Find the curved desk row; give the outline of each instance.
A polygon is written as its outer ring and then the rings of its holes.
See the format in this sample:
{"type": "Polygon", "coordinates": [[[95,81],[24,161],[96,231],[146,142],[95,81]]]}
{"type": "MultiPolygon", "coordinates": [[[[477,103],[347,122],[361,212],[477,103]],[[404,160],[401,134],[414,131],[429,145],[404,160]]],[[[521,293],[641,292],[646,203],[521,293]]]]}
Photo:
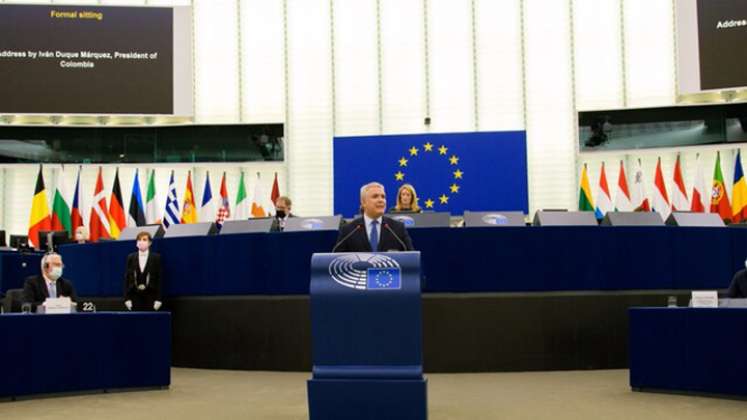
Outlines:
{"type": "MultiPolygon", "coordinates": [[[[727,287],[734,272],[743,266],[747,252],[747,229],[663,227],[523,227],[519,228],[476,228],[470,229],[424,228],[410,230],[414,245],[422,253],[423,289],[426,293],[571,291],[602,290],[722,289],[727,287]]],[[[308,232],[264,233],[161,239],[154,241],[153,250],[162,254],[165,296],[274,295],[308,294],[311,255],[316,252],[329,252],[338,236],[336,231],[312,231],[308,232]]],[[[80,296],[97,297],[122,296],[126,255],[136,249],[132,240],[81,245],[63,245],[60,250],[65,262],[65,276],[73,281],[80,296]]]]}

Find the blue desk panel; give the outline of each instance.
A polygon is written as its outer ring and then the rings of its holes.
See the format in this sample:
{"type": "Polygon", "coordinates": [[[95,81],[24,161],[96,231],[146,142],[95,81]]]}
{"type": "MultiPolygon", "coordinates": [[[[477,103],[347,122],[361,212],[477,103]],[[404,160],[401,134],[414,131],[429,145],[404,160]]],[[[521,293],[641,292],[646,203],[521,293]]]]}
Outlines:
{"type": "Polygon", "coordinates": [[[643,390],[665,390],[696,393],[747,396],[747,364],[744,359],[747,352],[747,308],[631,308],[629,337],[630,345],[630,383],[632,388],[643,390]]]}
{"type": "Polygon", "coordinates": [[[0,360],[4,361],[0,383],[0,398],[16,397],[41,394],[129,388],[161,387],[170,386],[171,345],[171,317],[169,313],[80,313],[67,315],[8,314],[0,316],[0,360]]]}
{"type": "Polygon", "coordinates": [[[40,263],[43,253],[31,252],[33,253],[22,253],[10,251],[0,251],[0,295],[11,289],[23,288],[23,284],[26,277],[32,275],[39,274],[40,270],[40,263]]]}
{"type": "MultiPolygon", "coordinates": [[[[747,229],[724,228],[648,227],[509,227],[503,228],[423,228],[410,230],[413,242],[422,255],[423,291],[428,292],[480,292],[675,289],[719,289],[727,287],[735,271],[742,267],[747,256],[747,229]]],[[[334,246],[337,231],[241,234],[220,236],[156,239],[152,249],[162,254],[165,296],[272,294],[308,294],[311,255],[316,252],[328,252],[334,246]]],[[[134,241],[79,245],[62,245],[61,250],[66,266],[64,275],[73,281],[80,296],[121,296],[126,256],[135,250],[134,241]]]]}

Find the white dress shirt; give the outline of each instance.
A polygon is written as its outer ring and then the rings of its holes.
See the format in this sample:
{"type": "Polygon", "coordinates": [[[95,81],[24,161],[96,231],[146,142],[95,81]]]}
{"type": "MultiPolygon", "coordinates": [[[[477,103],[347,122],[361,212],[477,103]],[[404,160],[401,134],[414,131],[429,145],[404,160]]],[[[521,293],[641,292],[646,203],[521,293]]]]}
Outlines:
{"type": "Polygon", "coordinates": [[[377,219],[373,219],[364,214],[364,220],[366,231],[366,237],[370,240],[371,235],[372,223],[375,220],[378,222],[377,227],[377,231],[378,235],[377,239],[380,244],[381,233],[382,227],[383,216],[381,216],[377,219]]]}
{"type": "Polygon", "coordinates": [[[44,277],[48,292],[50,297],[52,297],[51,291],[54,290],[55,297],[59,297],[59,291],[56,290],[56,281],[53,281],[45,276],[42,277],[44,277]]]}
{"type": "Polygon", "coordinates": [[[140,272],[144,272],[144,271],[147,261],[149,255],[149,251],[141,252],[143,251],[138,251],[140,272]]]}

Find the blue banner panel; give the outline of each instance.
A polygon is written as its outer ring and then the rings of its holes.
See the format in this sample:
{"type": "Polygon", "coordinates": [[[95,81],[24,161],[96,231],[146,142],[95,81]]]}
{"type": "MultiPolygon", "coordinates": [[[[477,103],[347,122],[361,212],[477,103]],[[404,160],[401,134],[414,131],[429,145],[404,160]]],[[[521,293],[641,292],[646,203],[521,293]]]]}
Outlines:
{"type": "Polygon", "coordinates": [[[489,132],[346,137],[334,138],[334,212],[349,217],[359,214],[360,186],[375,180],[386,187],[388,207],[396,205],[396,194],[399,187],[406,183],[413,185],[419,198],[418,204],[424,211],[447,211],[453,214],[462,214],[465,210],[478,211],[521,211],[528,213],[526,135],[525,131],[489,132]]]}

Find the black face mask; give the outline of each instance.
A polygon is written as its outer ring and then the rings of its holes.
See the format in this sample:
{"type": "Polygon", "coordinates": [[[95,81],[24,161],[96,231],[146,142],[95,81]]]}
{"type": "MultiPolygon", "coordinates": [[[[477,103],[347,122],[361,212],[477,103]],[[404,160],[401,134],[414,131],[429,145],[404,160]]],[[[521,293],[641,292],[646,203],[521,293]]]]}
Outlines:
{"type": "Polygon", "coordinates": [[[285,218],[286,214],[284,210],[276,210],[276,217],[279,218],[285,218]]]}

